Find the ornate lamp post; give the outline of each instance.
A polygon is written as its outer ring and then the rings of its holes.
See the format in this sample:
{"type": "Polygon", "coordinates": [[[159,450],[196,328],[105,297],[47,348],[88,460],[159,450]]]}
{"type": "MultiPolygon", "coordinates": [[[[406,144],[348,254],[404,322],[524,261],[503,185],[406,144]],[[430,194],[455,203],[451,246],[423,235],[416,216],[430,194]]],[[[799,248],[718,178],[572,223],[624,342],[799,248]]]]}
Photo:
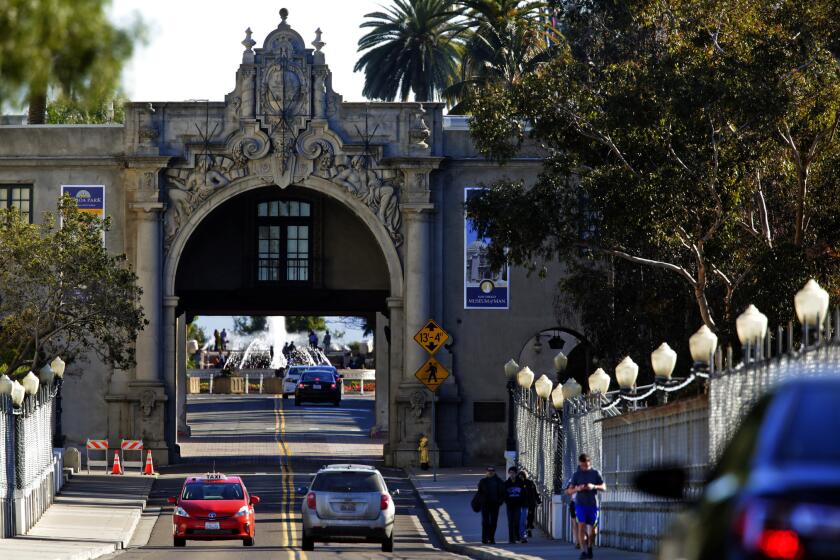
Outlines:
{"type": "Polygon", "coordinates": [[[797,317],[803,328],[803,343],[806,347],[810,341],[808,334],[812,327],[817,333],[816,337],[819,341],[820,331],[823,323],[826,319],[828,313],[829,301],[829,295],[814,279],[810,279],[806,284],[795,296],[794,301],[797,317]]]}
{"type": "Polygon", "coordinates": [[[762,345],[767,329],[768,320],[767,316],[760,312],[752,303],[736,320],[736,328],[739,339],[744,349],[744,357],[745,361],[750,360],[750,348],[754,349],[752,353],[754,358],[760,358],[762,345]]]}
{"type": "Polygon", "coordinates": [[[582,394],[582,388],[580,384],[573,378],[569,378],[562,386],[562,395],[564,400],[568,400],[578,396],[582,394]]]}
{"type": "Polygon", "coordinates": [[[589,390],[591,394],[599,393],[604,394],[608,392],[610,383],[610,377],[602,368],[598,368],[594,373],[589,376],[588,380],[589,390]]]}
{"type": "Polygon", "coordinates": [[[516,449],[516,440],[514,434],[514,392],[516,385],[516,374],[520,369],[515,360],[511,359],[504,365],[505,376],[507,380],[508,400],[508,431],[506,443],[506,456],[510,453],[515,455],[516,449]]]}
{"type": "Polygon", "coordinates": [[[562,383],[563,381],[561,377],[565,371],[568,365],[568,359],[563,352],[559,352],[553,357],[553,362],[557,377],[557,382],[562,383]]]}
{"type": "Polygon", "coordinates": [[[717,347],[718,339],[717,335],[704,324],[689,338],[689,348],[694,364],[694,369],[705,369],[707,372],[711,364],[712,357],[717,347]]]}
{"type": "MultiPolygon", "coordinates": [[[[663,386],[667,386],[671,379],[672,374],[676,364],[677,354],[667,343],[662,343],[658,348],[651,353],[651,363],[655,376],[655,382],[663,386]]],[[[659,395],[660,404],[667,404],[667,392],[661,391],[659,395]]]]}
{"type": "Polygon", "coordinates": [[[552,381],[543,373],[536,381],[534,384],[534,388],[540,400],[540,413],[544,413],[546,409],[544,404],[550,397],[553,387],[552,381]]]}
{"type": "Polygon", "coordinates": [[[22,407],[26,392],[22,384],[16,380],[12,382],[12,386],[10,392],[12,403],[15,408],[19,408],[22,407]]]}
{"type": "Polygon", "coordinates": [[[58,355],[49,365],[54,372],[56,381],[56,407],[55,412],[56,416],[55,431],[53,438],[53,443],[54,447],[60,448],[64,446],[64,440],[62,430],[62,400],[61,389],[63,382],[63,378],[66,364],[58,355]]]}

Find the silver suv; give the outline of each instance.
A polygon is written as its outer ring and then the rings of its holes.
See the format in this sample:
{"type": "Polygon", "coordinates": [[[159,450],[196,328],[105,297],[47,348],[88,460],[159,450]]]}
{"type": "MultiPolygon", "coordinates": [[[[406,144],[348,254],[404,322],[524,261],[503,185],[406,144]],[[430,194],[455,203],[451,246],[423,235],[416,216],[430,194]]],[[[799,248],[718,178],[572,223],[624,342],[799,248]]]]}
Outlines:
{"type": "MultiPolygon", "coordinates": [[[[303,524],[302,547],[304,551],[313,551],[315,542],[380,542],[384,552],[393,552],[395,508],[394,501],[380,472],[371,466],[348,464],[337,464],[324,467],[317,472],[308,489],[303,487],[297,489],[298,494],[305,496],[302,502],[302,514],[303,524]]],[[[398,489],[393,495],[398,495],[398,489]]]]}

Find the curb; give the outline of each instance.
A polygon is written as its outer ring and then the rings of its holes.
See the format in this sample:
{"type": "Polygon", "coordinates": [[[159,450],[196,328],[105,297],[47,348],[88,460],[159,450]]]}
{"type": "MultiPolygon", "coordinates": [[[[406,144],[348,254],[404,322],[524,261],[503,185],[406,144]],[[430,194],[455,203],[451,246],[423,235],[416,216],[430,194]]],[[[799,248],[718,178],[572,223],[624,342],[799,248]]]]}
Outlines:
{"type": "Polygon", "coordinates": [[[505,551],[492,547],[482,547],[478,546],[452,542],[444,533],[441,528],[438,521],[438,515],[428,505],[426,500],[428,496],[419,489],[412,475],[407,472],[409,481],[432,525],[434,530],[444,549],[449,552],[481,560],[508,560],[537,558],[532,556],[527,556],[515,554],[510,554],[505,551]]]}

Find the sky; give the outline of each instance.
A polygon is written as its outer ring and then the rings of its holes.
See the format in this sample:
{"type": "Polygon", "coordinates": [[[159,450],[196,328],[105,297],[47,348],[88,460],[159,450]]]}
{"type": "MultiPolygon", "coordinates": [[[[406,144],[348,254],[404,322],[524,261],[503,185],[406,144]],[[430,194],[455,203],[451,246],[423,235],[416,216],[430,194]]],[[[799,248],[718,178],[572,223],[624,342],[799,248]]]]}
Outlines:
{"type": "MultiPolygon", "coordinates": [[[[289,10],[288,22],[309,44],[315,37],[315,30],[320,27],[326,60],[333,74],[334,89],[348,101],[362,101],[363,74],[352,72],[357,56],[357,44],[364,31],[359,28],[366,14],[378,10],[390,0],[283,0],[276,2],[261,0],[240,1],[220,0],[113,0],[110,11],[111,19],[119,25],[128,25],[138,16],[145,22],[147,29],[147,44],[137,46],[123,76],[123,88],[130,101],[182,101],[191,99],[220,101],[234,88],[236,71],[241,61],[246,28],[250,27],[257,47],[261,47],[265,37],[280,24],[279,10],[284,7],[289,10]]],[[[215,328],[232,330],[233,322],[231,317],[200,317],[199,322],[209,335],[215,328]]],[[[362,332],[328,321],[331,330],[345,331],[344,342],[362,340],[362,332]]]]}
{"type": "Polygon", "coordinates": [[[309,43],[315,38],[315,30],[320,27],[326,45],[323,50],[333,75],[334,89],[348,101],[362,101],[363,73],[353,73],[353,67],[358,57],[357,44],[364,31],[359,28],[365,15],[390,4],[390,0],[283,0],[276,2],[261,0],[239,1],[221,0],[113,0],[110,12],[112,20],[119,24],[128,24],[137,14],[145,21],[148,31],[148,43],[144,46],[138,46],[124,73],[123,88],[131,101],[180,101],[192,99],[220,101],[234,88],[236,71],[241,61],[246,28],[250,27],[257,47],[261,47],[265,38],[280,22],[279,9],[285,6],[289,11],[288,23],[309,43]]]}

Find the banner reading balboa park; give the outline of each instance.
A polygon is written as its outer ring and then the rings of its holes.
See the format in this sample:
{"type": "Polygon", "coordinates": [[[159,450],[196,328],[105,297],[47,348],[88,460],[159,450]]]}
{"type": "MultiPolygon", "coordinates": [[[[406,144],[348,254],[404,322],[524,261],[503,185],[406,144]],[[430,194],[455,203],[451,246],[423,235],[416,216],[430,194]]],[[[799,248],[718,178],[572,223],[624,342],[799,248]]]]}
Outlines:
{"type": "Polygon", "coordinates": [[[62,196],[66,194],[76,199],[78,209],[83,212],[94,214],[101,219],[105,219],[105,207],[104,202],[105,194],[103,185],[62,185],[61,190],[62,196]]]}
{"type": "MultiPolygon", "coordinates": [[[[505,267],[499,272],[491,272],[488,255],[488,239],[479,237],[472,220],[465,216],[465,259],[464,263],[465,279],[465,309],[508,309],[510,301],[509,280],[509,267],[505,267]]],[[[467,187],[465,191],[465,201],[469,201],[471,197],[475,196],[485,189],[476,187],[467,187]]]]}

